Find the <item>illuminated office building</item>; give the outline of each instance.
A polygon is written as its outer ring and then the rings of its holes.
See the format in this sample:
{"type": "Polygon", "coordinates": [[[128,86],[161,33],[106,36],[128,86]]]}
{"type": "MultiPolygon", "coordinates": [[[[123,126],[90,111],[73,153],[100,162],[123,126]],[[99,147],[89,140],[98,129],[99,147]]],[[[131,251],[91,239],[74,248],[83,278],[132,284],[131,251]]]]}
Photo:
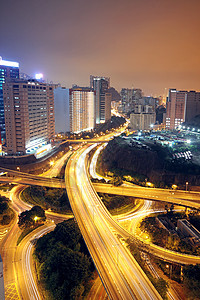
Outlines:
{"type": "Polygon", "coordinates": [[[74,86],[73,88],[69,89],[69,97],[70,119],[70,132],[76,133],[82,131],[90,130],[94,128],[95,120],[94,116],[95,110],[94,104],[95,98],[94,99],[95,94],[93,90],[93,89],[86,87],[80,87],[74,86]]]}
{"type": "Polygon", "coordinates": [[[96,125],[103,123],[111,119],[111,95],[108,90],[110,87],[110,78],[105,77],[93,76],[91,74],[90,79],[90,87],[94,89],[95,93],[95,121],[96,125]]]}
{"type": "Polygon", "coordinates": [[[54,99],[53,86],[45,83],[41,83],[35,80],[28,80],[16,79],[14,80],[7,80],[3,87],[4,108],[5,114],[6,137],[7,147],[7,153],[11,155],[15,154],[16,155],[28,154],[33,152],[50,141],[54,137],[55,133],[54,106],[54,99]]]}
{"type": "Polygon", "coordinates": [[[15,79],[19,78],[19,65],[17,62],[7,61],[2,59],[2,57],[0,57],[0,129],[1,137],[4,138],[5,138],[5,121],[4,112],[3,93],[3,84],[5,83],[6,79],[15,79]]]}

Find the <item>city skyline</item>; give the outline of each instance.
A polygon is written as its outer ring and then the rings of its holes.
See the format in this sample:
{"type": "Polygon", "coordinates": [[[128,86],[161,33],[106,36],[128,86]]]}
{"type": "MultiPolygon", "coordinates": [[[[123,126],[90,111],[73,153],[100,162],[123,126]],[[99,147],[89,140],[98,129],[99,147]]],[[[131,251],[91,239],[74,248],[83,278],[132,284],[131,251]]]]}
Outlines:
{"type": "Polygon", "coordinates": [[[163,95],[168,88],[173,88],[199,91],[200,61],[198,56],[200,45],[198,37],[200,25],[198,14],[200,3],[194,0],[184,3],[180,1],[150,1],[118,1],[117,3],[113,1],[97,3],[88,0],[83,2],[79,1],[72,3],[48,1],[48,5],[37,1],[27,6],[24,0],[19,4],[12,1],[2,4],[0,15],[0,22],[2,30],[0,36],[1,56],[8,60],[18,61],[23,72],[32,75],[41,71],[48,81],[59,82],[63,85],[69,87],[73,84],[84,86],[89,85],[88,79],[90,74],[97,74],[101,76],[107,76],[112,78],[111,83],[118,91],[123,87],[132,88],[140,88],[148,95],[163,95]],[[5,21],[9,14],[9,22],[5,21]]]}
{"type": "Polygon", "coordinates": [[[0,16],[0,218],[0,300],[15,299],[114,299],[160,300],[165,299],[200,299],[200,93],[200,42],[199,38],[200,24],[199,14],[200,0],[183,1],[179,0],[112,0],[104,1],[80,0],[18,1],[8,0],[1,3],[0,16]]]}

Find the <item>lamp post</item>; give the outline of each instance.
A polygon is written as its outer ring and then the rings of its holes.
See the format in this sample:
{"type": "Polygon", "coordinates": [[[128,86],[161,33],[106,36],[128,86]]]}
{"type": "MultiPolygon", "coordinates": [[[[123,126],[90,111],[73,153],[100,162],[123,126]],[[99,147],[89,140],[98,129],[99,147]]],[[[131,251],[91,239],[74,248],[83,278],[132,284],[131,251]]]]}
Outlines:
{"type": "Polygon", "coordinates": [[[36,216],[34,218],[35,224],[39,218],[36,216]]]}
{"type": "Polygon", "coordinates": [[[186,193],[188,190],[188,182],[186,182],[186,193]]]}
{"type": "Polygon", "coordinates": [[[50,163],[49,163],[51,167],[54,165],[54,161],[50,161],[50,163]]]}
{"type": "Polygon", "coordinates": [[[172,274],[172,264],[168,265],[167,263],[166,268],[169,269],[169,277],[171,280],[172,274]]]}

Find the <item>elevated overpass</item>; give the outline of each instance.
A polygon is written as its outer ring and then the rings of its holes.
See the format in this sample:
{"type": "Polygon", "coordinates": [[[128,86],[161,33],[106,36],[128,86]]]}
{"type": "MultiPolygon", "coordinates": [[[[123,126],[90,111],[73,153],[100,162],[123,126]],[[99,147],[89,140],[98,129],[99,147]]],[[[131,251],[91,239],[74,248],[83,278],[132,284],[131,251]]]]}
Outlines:
{"type": "MultiPolygon", "coordinates": [[[[193,208],[200,209],[200,194],[197,192],[193,192],[177,190],[175,191],[163,189],[142,187],[133,185],[133,186],[123,184],[123,185],[117,187],[110,184],[98,183],[93,183],[96,192],[103,193],[113,194],[126,196],[130,196],[141,199],[146,200],[160,201],[193,208]]],[[[65,188],[65,181],[62,179],[46,177],[24,173],[4,168],[0,168],[0,170],[4,171],[9,173],[11,177],[5,176],[0,176],[0,182],[13,183],[28,185],[34,185],[50,187],[55,188],[65,188]]]]}

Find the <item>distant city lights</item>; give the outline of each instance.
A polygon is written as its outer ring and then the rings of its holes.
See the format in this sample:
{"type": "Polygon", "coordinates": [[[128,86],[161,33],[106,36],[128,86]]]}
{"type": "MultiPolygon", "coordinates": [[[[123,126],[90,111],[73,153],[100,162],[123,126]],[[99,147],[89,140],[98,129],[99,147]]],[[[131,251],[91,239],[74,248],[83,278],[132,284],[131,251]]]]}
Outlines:
{"type": "Polygon", "coordinates": [[[43,78],[43,74],[42,73],[39,73],[35,74],[35,79],[38,80],[42,80],[43,78]]]}

